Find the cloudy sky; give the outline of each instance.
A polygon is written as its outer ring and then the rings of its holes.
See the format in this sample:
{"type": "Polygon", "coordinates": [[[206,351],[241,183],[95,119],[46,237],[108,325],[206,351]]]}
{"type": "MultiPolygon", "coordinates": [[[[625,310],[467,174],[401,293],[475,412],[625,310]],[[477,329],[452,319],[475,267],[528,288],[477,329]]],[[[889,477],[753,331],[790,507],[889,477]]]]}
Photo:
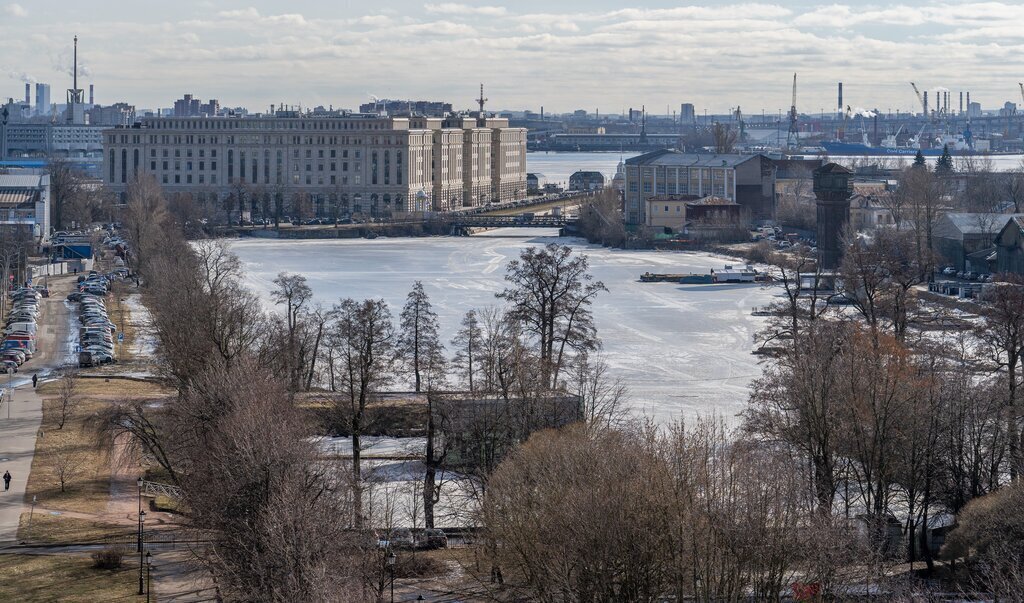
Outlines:
{"type": "Polygon", "coordinates": [[[140,107],[165,107],[185,92],[256,110],[278,103],[355,107],[370,97],[444,99],[467,109],[484,81],[492,109],[598,110],[611,114],[644,104],[653,113],[691,101],[699,110],[725,111],[738,104],[748,113],[789,109],[792,72],[799,73],[798,109],[808,113],[836,109],[835,82],[844,81],[846,105],[904,112],[916,104],[909,80],[926,89],[939,89],[966,90],[986,107],[1022,99],[1017,82],[1024,81],[1024,1],[921,0],[890,3],[849,0],[824,3],[804,0],[750,3],[714,0],[692,3],[653,0],[628,7],[630,0],[531,0],[472,2],[305,0],[276,1],[252,0],[178,0],[162,3],[66,0],[0,0],[0,95],[21,97],[25,78],[52,83],[55,100],[70,86],[71,37],[80,35],[80,63],[97,89],[97,102],[129,101],[140,107]]]}

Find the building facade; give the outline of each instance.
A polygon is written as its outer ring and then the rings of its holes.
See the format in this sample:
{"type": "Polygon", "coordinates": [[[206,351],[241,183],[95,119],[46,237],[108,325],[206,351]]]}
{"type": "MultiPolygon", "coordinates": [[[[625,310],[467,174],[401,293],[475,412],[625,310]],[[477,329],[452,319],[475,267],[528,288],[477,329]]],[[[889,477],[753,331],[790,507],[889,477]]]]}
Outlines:
{"type": "Polygon", "coordinates": [[[43,83],[37,83],[35,88],[36,100],[36,115],[43,116],[51,115],[51,100],[50,85],[43,83]]]}
{"type": "Polygon", "coordinates": [[[54,155],[69,157],[87,157],[99,154],[103,147],[103,127],[82,124],[48,123],[16,123],[7,125],[6,138],[6,148],[8,157],[40,157],[54,155]]]}
{"type": "Polygon", "coordinates": [[[267,215],[267,207],[288,207],[307,199],[318,216],[353,214],[384,217],[406,212],[443,211],[526,197],[526,130],[508,127],[507,119],[469,118],[386,117],[360,114],[312,115],[280,110],[272,116],[175,118],[163,117],[145,118],[131,127],[109,129],[104,132],[104,179],[114,192],[123,194],[136,178],[148,173],[169,193],[189,193],[203,201],[223,203],[225,209],[267,215]]]}
{"type": "Polygon", "coordinates": [[[605,177],[601,172],[595,171],[584,171],[580,170],[570,175],[568,186],[570,191],[584,192],[599,191],[603,189],[605,185],[605,177]]]}
{"type": "Polygon", "coordinates": [[[653,196],[673,195],[714,196],[739,204],[749,220],[765,220],[774,218],[775,198],[775,169],[771,160],[761,155],[736,155],[694,154],[665,149],[630,158],[625,163],[625,220],[627,225],[642,225],[646,223],[647,199],[653,196]]]}
{"type": "Polygon", "coordinates": [[[38,243],[48,239],[50,231],[50,176],[43,174],[9,174],[0,176],[0,229],[7,233],[14,233],[27,239],[32,238],[38,243]]]}
{"type": "Polygon", "coordinates": [[[969,256],[978,252],[992,249],[996,244],[996,240],[1004,233],[1005,227],[1015,219],[1024,217],[1024,214],[970,213],[949,212],[942,215],[936,220],[933,229],[933,251],[938,255],[939,261],[954,267],[959,271],[970,270],[969,256]]]}

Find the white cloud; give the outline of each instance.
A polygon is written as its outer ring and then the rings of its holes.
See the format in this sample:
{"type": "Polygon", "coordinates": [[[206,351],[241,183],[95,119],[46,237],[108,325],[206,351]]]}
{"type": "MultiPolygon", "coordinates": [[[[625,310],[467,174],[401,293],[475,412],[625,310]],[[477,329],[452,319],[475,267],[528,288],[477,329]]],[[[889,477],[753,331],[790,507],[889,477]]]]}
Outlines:
{"type": "Polygon", "coordinates": [[[441,3],[439,4],[426,4],[424,7],[427,12],[440,14],[469,16],[476,15],[497,17],[507,15],[507,8],[496,6],[472,6],[464,4],[454,3],[441,3]]]}
{"type": "Polygon", "coordinates": [[[12,3],[8,4],[4,7],[4,11],[9,15],[13,17],[28,17],[28,11],[24,7],[17,3],[12,3]]]}
{"type": "MultiPolygon", "coordinates": [[[[253,7],[232,10],[200,9],[156,22],[129,15],[89,32],[78,57],[94,67],[105,99],[129,101],[141,107],[165,106],[185,89],[232,105],[265,106],[279,101],[284,89],[289,102],[353,107],[365,100],[365,90],[389,97],[437,97],[468,108],[482,77],[497,108],[546,107],[557,110],[586,106],[617,113],[620,107],[677,105],[688,101],[717,112],[739,104],[747,111],[788,109],[792,72],[799,72],[798,110],[814,112],[834,105],[835,82],[842,78],[849,103],[870,109],[911,109],[917,103],[907,81],[929,89],[969,90],[988,107],[1016,96],[1024,36],[1015,25],[1024,21],[1024,4],[948,0],[868,6],[855,2],[796,9],[781,1],[737,2],[733,4],[652,9],[632,7],[609,10],[598,5],[581,12],[560,11],[556,2],[549,12],[514,13],[500,6],[474,6],[452,2],[427,4],[420,10],[397,12],[372,7],[330,18],[312,12],[267,14],[253,7]],[[325,72],[344,76],[323,78],[325,72]]],[[[57,19],[44,25],[28,23],[0,40],[0,52],[10,61],[44,81],[59,82],[70,60],[49,62],[46,57],[70,55],[70,37],[82,25],[57,19]]]]}

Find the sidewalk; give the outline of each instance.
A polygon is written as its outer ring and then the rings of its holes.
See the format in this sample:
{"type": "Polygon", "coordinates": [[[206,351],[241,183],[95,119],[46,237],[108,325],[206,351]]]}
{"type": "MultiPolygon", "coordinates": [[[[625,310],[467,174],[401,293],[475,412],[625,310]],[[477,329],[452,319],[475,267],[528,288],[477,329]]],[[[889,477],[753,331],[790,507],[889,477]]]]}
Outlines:
{"type": "Polygon", "coordinates": [[[30,386],[14,389],[14,402],[10,405],[5,391],[4,402],[0,410],[0,476],[3,471],[10,471],[12,479],[9,491],[0,491],[0,545],[15,541],[21,513],[29,501],[24,501],[25,492],[34,454],[36,440],[42,417],[42,400],[30,386]],[[10,409],[10,419],[6,418],[10,409]]]}
{"type": "Polygon", "coordinates": [[[72,287],[73,277],[50,278],[51,297],[43,298],[37,336],[38,352],[33,360],[23,365],[22,370],[13,376],[14,400],[8,409],[8,376],[0,373],[0,389],[4,389],[4,400],[0,408],[0,475],[7,470],[12,476],[10,491],[0,491],[0,546],[15,541],[21,513],[28,510],[31,501],[24,498],[42,417],[42,401],[31,384],[31,374],[38,374],[41,382],[53,369],[64,365],[69,359],[68,351],[76,334],[69,309],[64,303],[64,297],[72,287]]]}

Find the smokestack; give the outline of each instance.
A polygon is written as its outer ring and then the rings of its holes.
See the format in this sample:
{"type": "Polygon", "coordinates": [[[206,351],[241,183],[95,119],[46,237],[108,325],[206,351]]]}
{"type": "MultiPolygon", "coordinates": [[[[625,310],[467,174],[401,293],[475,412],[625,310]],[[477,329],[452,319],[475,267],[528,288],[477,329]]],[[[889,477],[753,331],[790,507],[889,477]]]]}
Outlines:
{"type": "Polygon", "coordinates": [[[964,96],[963,91],[960,91],[959,96],[959,113],[961,116],[964,112],[964,96]]]}
{"type": "Polygon", "coordinates": [[[541,106],[540,110],[541,120],[542,121],[544,121],[544,106],[541,106]]]}
{"type": "Polygon", "coordinates": [[[94,84],[90,84],[89,87],[89,104],[92,105],[94,104],[94,84]]]}
{"type": "Polygon", "coordinates": [[[929,100],[928,95],[928,91],[926,90],[923,95],[923,105],[924,117],[928,117],[929,113],[928,108],[928,102],[929,100]]]}
{"type": "Polygon", "coordinates": [[[970,110],[970,103],[971,105],[970,96],[970,91],[967,91],[966,95],[966,99],[968,111],[970,110]]]}
{"type": "Polygon", "coordinates": [[[841,115],[843,112],[843,83],[839,81],[838,86],[838,113],[841,115]]]}
{"type": "Polygon", "coordinates": [[[25,103],[27,106],[31,106],[31,85],[28,81],[25,84],[25,103]]]}

